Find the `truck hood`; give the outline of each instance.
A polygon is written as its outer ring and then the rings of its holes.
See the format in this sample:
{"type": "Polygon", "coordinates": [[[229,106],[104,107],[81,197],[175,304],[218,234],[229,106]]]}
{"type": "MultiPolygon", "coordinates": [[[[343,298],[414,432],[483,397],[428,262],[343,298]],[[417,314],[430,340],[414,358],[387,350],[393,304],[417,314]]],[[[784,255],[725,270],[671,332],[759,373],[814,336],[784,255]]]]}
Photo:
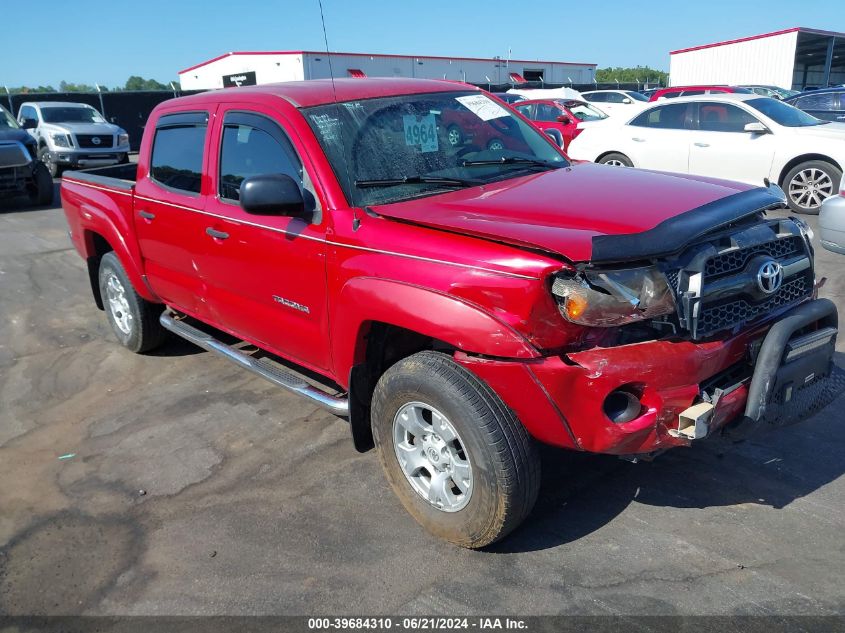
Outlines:
{"type": "MultiPolygon", "coordinates": [[[[574,262],[594,260],[594,238],[634,234],[648,231],[679,215],[755,188],[741,183],[682,175],[581,163],[567,167],[429,197],[371,207],[376,213],[390,218],[559,254],[574,262]]],[[[702,214],[697,214],[696,230],[702,229],[702,214]]]]}
{"type": "Polygon", "coordinates": [[[6,128],[2,128],[0,131],[0,142],[7,141],[16,141],[23,144],[32,143],[32,138],[25,130],[6,128]]]}
{"type": "Polygon", "coordinates": [[[107,123],[45,123],[41,125],[41,131],[80,134],[103,135],[111,135],[118,134],[121,130],[119,126],[107,123]]]}

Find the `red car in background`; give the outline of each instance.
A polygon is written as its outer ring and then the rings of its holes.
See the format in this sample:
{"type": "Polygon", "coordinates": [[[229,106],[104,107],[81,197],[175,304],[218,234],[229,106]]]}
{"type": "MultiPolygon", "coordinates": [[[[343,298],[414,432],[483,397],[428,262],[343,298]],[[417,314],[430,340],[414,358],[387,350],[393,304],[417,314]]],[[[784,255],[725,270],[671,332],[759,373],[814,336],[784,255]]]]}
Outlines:
{"type": "Polygon", "coordinates": [[[693,96],[714,93],[731,93],[750,94],[753,92],[746,88],[734,86],[716,85],[700,85],[696,86],[679,86],[664,88],[656,91],[651,94],[649,98],[651,102],[661,99],[666,99],[684,96],[693,96]]]}
{"type": "Polygon", "coordinates": [[[525,100],[511,106],[529,120],[537,127],[545,132],[549,130],[558,130],[561,135],[561,145],[565,151],[571,142],[583,129],[585,124],[606,119],[608,115],[592,105],[584,101],[572,99],[543,99],[539,100],[525,100]]]}

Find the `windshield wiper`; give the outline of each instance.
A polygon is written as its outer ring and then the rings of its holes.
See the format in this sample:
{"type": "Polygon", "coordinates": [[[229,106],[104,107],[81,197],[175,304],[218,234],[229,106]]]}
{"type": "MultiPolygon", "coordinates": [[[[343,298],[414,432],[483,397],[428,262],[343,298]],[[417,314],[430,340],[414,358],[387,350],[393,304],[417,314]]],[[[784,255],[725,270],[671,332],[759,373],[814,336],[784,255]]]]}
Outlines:
{"type": "Polygon", "coordinates": [[[356,180],[354,183],[357,188],[372,188],[414,184],[433,184],[453,187],[474,186],[483,184],[483,181],[475,179],[466,179],[446,177],[426,176],[409,176],[402,178],[375,179],[367,180],[356,180]]]}
{"type": "Polygon", "coordinates": [[[510,156],[497,159],[477,160],[465,160],[460,163],[462,167],[520,164],[536,166],[556,168],[563,167],[564,163],[556,163],[541,159],[520,157],[514,156],[510,156]]]}

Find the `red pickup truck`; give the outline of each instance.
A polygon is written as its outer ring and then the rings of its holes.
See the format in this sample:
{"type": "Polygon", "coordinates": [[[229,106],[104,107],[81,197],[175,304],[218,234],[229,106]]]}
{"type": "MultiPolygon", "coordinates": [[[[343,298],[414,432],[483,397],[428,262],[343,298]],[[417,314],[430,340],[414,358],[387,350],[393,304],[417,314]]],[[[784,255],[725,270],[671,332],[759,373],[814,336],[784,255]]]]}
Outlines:
{"type": "Polygon", "coordinates": [[[349,419],[354,446],[363,451],[375,445],[389,483],[410,513],[431,532],[464,547],[482,547],[504,536],[526,517],[535,501],[541,476],[537,443],[636,458],[728,433],[733,437],[806,418],[832,399],[843,378],[832,362],[838,319],[833,303],[817,298],[809,231],[801,221],[766,216],[785,202],[779,189],[571,161],[528,121],[483,92],[454,82],[396,79],[290,82],[204,93],[162,103],[150,116],[136,165],[66,173],[60,191],[73,242],[87,262],[93,294],[120,342],[135,353],[151,350],[173,332],[349,419]],[[453,133],[462,120],[473,129],[453,133]]]}

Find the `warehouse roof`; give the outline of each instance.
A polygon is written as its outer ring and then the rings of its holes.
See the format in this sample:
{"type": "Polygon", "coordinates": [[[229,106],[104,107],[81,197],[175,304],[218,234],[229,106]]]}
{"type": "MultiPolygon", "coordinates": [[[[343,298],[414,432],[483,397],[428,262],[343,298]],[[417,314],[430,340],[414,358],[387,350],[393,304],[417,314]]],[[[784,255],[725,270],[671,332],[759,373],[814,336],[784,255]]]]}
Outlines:
{"type": "Polygon", "coordinates": [[[228,88],[191,95],[167,102],[213,103],[225,98],[247,99],[251,95],[264,99],[267,95],[282,97],[298,107],[307,107],[345,101],[402,95],[457,91],[468,91],[479,90],[473,86],[458,81],[388,77],[357,79],[346,78],[283,82],[253,86],[228,88]]]}
{"type": "MultiPolygon", "coordinates": [[[[331,52],[331,56],[355,56],[381,58],[426,59],[435,59],[459,61],[482,61],[486,62],[503,61],[498,58],[456,57],[424,55],[412,55],[377,53],[365,53],[331,52]]],[[[235,51],[226,53],[179,71],[182,74],[231,56],[268,55],[302,55],[306,54],[317,55],[328,55],[327,51],[291,50],[293,51],[235,51]]],[[[509,59],[509,63],[528,64],[555,64],[573,66],[598,66],[594,63],[583,63],[556,61],[509,59]]]]}
{"type": "Polygon", "coordinates": [[[802,27],[793,27],[787,29],[751,36],[708,44],[696,46],[688,48],[670,51],[670,55],[684,53],[704,49],[733,44],[759,39],[796,32],[804,32],[819,35],[845,37],[845,33],[821,30],[802,27]]]}

